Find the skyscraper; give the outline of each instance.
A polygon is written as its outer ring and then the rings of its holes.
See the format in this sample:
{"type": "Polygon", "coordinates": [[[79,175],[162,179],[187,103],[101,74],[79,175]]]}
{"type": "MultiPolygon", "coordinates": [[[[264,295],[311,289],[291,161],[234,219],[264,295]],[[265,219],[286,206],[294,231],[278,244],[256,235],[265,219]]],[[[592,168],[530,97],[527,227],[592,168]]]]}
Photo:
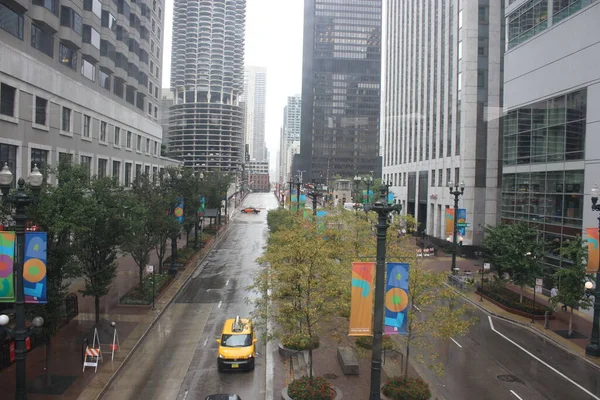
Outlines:
{"type": "Polygon", "coordinates": [[[174,104],[170,110],[169,132],[171,145],[169,154],[183,161],[186,166],[227,171],[236,171],[242,160],[243,120],[243,110],[239,103],[243,85],[244,44],[246,0],[175,0],[174,11],[171,81],[171,89],[174,93],[174,104]]]}
{"type": "Polygon", "coordinates": [[[379,150],[380,84],[381,72],[381,12],[382,0],[342,1],[335,0],[305,0],[301,132],[301,162],[297,165],[297,169],[305,170],[304,179],[326,179],[337,174],[348,177],[358,173],[373,171],[379,176],[381,169],[379,150]]]}
{"type": "Polygon", "coordinates": [[[267,72],[265,67],[247,66],[244,71],[244,91],[240,99],[244,104],[245,119],[244,130],[244,143],[249,145],[249,156],[251,160],[262,161],[267,161],[267,155],[265,137],[265,119],[266,97],[266,86],[267,72]]]}
{"type": "Polygon", "coordinates": [[[291,163],[287,163],[287,155],[289,147],[292,143],[300,141],[301,125],[301,95],[292,96],[288,96],[287,104],[284,108],[283,126],[281,130],[280,140],[279,161],[279,179],[281,183],[286,182],[290,173],[291,163]]]}
{"type": "Polygon", "coordinates": [[[171,162],[160,157],[162,134],[158,112],[160,96],[162,61],[162,30],[164,18],[164,0],[136,3],[129,0],[78,0],[24,2],[0,1],[0,166],[7,164],[16,178],[27,177],[35,164],[42,170],[66,160],[86,165],[92,175],[116,177],[123,185],[130,185],[135,177],[143,173],[152,174],[171,162]]]}
{"type": "Polygon", "coordinates": [[[386,64],[384,106],[382,126],[383,178],[393,184],[391,189],[407,214],[415,216],[421,230],[426,230],[428,235],[444,240],[453,229],[446,221],[446,208],[454,208],[454,197],[449,194],[448,184],[465,181],[464,195],[460,197],[459,208],[466,209],[468,226],[461,233],[464,245],[479,245],[483,236],[483,227],[496,223],[498,205],[500,112],[502,105],[502,70],[504,39],[503,2],[488,0],[421,0],[406,2],[387,0],[386,22],[386,64]]]}

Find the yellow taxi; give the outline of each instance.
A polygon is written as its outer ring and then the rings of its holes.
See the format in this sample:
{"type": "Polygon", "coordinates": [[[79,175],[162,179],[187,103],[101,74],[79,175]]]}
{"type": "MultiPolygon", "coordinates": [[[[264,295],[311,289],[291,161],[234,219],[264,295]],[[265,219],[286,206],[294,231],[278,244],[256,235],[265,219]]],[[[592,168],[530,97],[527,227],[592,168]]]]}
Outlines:
{"type": "Polygon", "coordinates": [[[257,340],[255,336],[251,320],[237,316],[235,319],[227,319],[222,330],[221,338],[216,340],[219,345],[218,350],[218,370],[221,371],[228,369],[233,370],[240,369],[253,370],[255,366],[255,356],[256,358],[255,344],[257,340]]]}

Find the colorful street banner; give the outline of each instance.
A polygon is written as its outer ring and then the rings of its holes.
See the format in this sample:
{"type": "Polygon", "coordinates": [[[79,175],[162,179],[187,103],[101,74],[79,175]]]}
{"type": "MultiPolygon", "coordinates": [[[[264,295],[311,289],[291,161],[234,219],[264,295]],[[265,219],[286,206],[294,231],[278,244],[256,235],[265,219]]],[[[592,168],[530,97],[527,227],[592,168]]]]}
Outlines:
{"type": "Polygon", "coordinates": [[[25,232],[25,246],[23,272],[23,282],[25,302],[32,304],[43,304],[47,303],[47,297],[46,293],[47,289],[47,270],[46,266],[47,258],[47,232],[25,232]]]}
{"type": "Polygon", "coordinates": [[[596,273],[599,269],[600,258],[599,247],[599,235],[598,228],[586,228],[587,239],[588,247],[588,262],[587,273],[596,273]]]}
{"type": "Polygon", "coordinates": [[[409,299],[408,301],[409,263],[387,263],[387,279],[385,297],[385,307],[384,334],[407,334],[407,329],[406,327],[408,318],[407,314],[409,299]]]}
{"type": "Polygon", "coordinates": [[[373,294],[375,262],[352,262],[352,269],[351,306],[351,311],[349,325],[349,336],[372,336],[372,330],[373,294]]]}
{"type": "Polygon", "coordinates": [[[370,203],[374,193],[373,190],[369,190],[367,194],[367,190],[363,190],[362,193],[363,203],[370,203]]]}
{"type": "Polygon", "coordinates": [[[200,195],[200,205],[198,211],[197,209],[197,214],[198,216],[202,216],[204,213],[205,209],[205,205],[206,201],[205,196],[200,195]]]}
{"type": "Polygon", "coordinates": [[[388,195],[388,204],[394,204],[394,194],[393,192],[389,192],[388,195]]]}
{"type": "Polygon", "coordinates": [[[453,236],[453,232],[454,228],[453,224],[454,222],[454,209],[452,208],[446,208],[445,211],[445,235],[446,237],[451,236],[453,236]]]}
{"type": "Polygon", "coordinates": [[[15,232],[4,232],[4,231],[0,233],[0,303],[5,302],[15,302],[14,279],[14,267],[15,245],[15,232]]]}
{"type": "MultiPolygon", "coordinates": [[[[467,213],[466,209],[457,209],[457,224],[466,224],[467,222],[467,213]]],[[[457,227],[457,233],[462,236],[464,237],[466,232],[466,227],[462,226],[463,227],[457,227]]]]}
{"type": "Polygon", "coordinates": [[[316,216],[317,218],[317,232],[321,233],[325,231],[326,227],[326,221],[324,217],[327,215],[327,211],[323,210],[317,210],[316,216]]]}
{"type": "Polygon", "coordinates": [[[183,198],[177,198],[176,200],[176,204],[177,204],[174,211],[175,216],[177,219],[179,223],[183,223],[184,206],[184,202],[183,198]]]}

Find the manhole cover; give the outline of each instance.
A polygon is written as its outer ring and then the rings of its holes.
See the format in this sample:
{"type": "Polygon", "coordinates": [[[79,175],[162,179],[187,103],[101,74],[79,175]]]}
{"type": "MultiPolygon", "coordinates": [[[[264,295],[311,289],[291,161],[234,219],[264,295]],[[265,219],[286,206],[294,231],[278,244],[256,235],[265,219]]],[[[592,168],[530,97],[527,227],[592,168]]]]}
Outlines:
{"type": "Polygon", "coordinates": [[[336,379],[338,376],[334,373],[327,373],[323,375],[324,378],[329,379],[336,379]]]}
{"type": "Polygon", "coordinates": [[[520,379],[513,375],[498,375],[497,377],[500,381],[514,383],[523,383],[520,379]]]}

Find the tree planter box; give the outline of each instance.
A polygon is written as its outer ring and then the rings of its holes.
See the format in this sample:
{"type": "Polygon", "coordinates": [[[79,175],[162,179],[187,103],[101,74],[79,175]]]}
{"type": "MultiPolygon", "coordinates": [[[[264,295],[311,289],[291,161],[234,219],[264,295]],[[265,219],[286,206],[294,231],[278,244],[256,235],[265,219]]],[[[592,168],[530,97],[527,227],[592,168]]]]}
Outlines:
{"type": "MultiPolygon", "coordinates": [[[[335,391],[336,395],[333,399],[335,400],[339,400],[343,399],[343,395],[340,389],[334,386],[330,387],[335,391]]],[[[293,400],[288,394],[288,388],[287,386],[282,390],[281,395],[283,400],[293,400]]]]}
{"type": "MultiPolygon", "coordinates": [[[[509,312],[513,314],[536,320],[545,320],[545,315],[534,315],[530,313],[512,308],[497,301],[489,297],[484,293],[477,291],[477,294],[482,295],[482,297],[504,310],[509,312]]],[[[548,318],[550,320],[557,318],[551,313],[549,313],[548,318]]]]}

